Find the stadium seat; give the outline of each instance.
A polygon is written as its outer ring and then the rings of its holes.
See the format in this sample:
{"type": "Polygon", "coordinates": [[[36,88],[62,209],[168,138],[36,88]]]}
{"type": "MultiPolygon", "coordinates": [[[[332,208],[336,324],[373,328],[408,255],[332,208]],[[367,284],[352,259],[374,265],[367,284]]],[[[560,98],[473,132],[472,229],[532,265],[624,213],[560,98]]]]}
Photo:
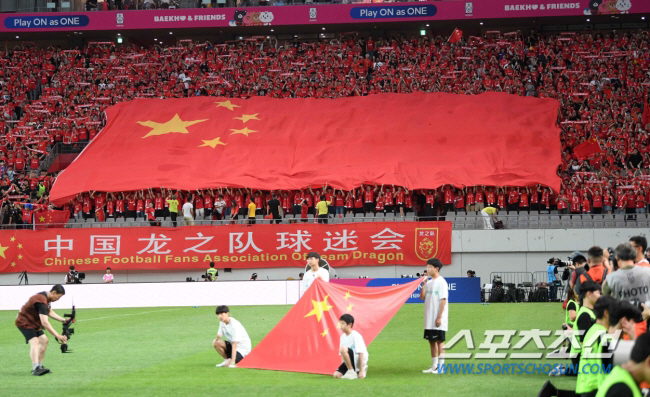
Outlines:
{"type": "Polygon", "coordinates": [[[561,227],[560,218],[558,215],[550,215],[549,220],[550,218],[550,221],[549,228],[556,229],[561,227]]]}

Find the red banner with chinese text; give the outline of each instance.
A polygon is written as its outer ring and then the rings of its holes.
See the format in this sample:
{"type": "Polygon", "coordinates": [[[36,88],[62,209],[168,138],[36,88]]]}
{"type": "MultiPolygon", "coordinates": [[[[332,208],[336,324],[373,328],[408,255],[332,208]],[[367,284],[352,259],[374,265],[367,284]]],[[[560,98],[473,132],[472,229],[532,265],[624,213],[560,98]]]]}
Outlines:
{"type": "Polygon", "coordinates": [[[109,266],[114,270],[139,269],[184,269],[205,268],[212,260],[218,268],[250,268],[301,267],[306,264],[306,254],[311,251],[319,252],[333,267],[368,265],[422,265],[428,258],[437,257],[445,264],[451,264],[451,222],[374,222],[331,225],[314,224],[272,225],[197,226],[173,228],[148,227],[134,228],[97,228],[0,231],[0,273],[19,272],[64,272],[72,264],[78,271],[103,270],[109,266]]]}

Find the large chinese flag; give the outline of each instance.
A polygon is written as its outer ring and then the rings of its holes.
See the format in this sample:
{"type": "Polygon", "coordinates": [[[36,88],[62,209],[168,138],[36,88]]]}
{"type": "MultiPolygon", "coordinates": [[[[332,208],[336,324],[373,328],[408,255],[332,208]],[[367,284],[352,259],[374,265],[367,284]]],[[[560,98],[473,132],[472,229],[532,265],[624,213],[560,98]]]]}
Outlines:
{"type": "MultiPolygon", "coordinates": [[[[339,327],[339,319],[342,314],[349,313],[354,317],[355,321],[353,329],[359,332],[368,346],[415,290],[421,280],[416,280],[409,283],[390,287],[355,287],[323,282],[318,278],[285,316],[266,336],[238,366],[240,367],[323,374],[332,375],[341,363],[341,359],[338,354],[341,331],[339,327]]],[[[373,355],[370,349],[369,356],[373,355]]]]}
{"type": "Polygon", "coordinates": [[[107,109],[107,126],[57,179],[51,192],[51,200],[58,204],[66,202],[82,191],[128,191],[159,187],[187,190],[223,186],[246,187],[265,190],[296,189],[328,183],[335,188],[351,189],[367,182],[401,185],[412,189],[437,187],[444,184],[465,185],[545,185],[559,190],[560,180],[556,174],[557,165],[561,163],[559,129],[556,125],[559,104],[556,100],[516,96],[503,93],[486,93],[473,96],[438,93],[414,93],[410,94],[388,94],[338,99],[277,99],[258,96],[248,100],[201,97],[178,99],[139,99],[119,104],[107,109]]]}

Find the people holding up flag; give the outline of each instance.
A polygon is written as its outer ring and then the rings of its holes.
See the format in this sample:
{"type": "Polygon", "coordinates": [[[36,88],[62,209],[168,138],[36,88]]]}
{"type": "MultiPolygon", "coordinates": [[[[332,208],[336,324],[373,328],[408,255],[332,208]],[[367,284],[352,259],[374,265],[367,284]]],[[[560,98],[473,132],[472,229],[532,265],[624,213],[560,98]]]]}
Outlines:
{"type": "Polygon", "coordinates": [[[316,252],[310,252],[307,256],[308,265],[310,266],[310,270],[305,273],[302,280],[300,284],[300,298],[303,295],[315,280],[317,278],[321,278],[324,282],[329,282],[329,272],[325,269],[320,267],[320,255],[316,252]]]}

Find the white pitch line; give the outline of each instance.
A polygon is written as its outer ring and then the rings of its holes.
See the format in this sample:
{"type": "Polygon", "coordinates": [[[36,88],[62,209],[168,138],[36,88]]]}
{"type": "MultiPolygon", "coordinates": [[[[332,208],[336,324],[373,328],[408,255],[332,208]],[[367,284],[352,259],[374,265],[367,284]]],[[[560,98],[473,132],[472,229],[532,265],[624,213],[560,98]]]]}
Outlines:
{"type": "Polygon", "coordinates": [[[137,313],[124,314],[94,318],[79,320],[75,321],[78,322],[82,322],[105,319],[112,318],[127,316],[130,316],[143,314],[156,313],[172,311],[177,310],[181,310],[181,308],[173,308],[175,309],[170,309],[154,311],[141,312],[137,313]]]}

